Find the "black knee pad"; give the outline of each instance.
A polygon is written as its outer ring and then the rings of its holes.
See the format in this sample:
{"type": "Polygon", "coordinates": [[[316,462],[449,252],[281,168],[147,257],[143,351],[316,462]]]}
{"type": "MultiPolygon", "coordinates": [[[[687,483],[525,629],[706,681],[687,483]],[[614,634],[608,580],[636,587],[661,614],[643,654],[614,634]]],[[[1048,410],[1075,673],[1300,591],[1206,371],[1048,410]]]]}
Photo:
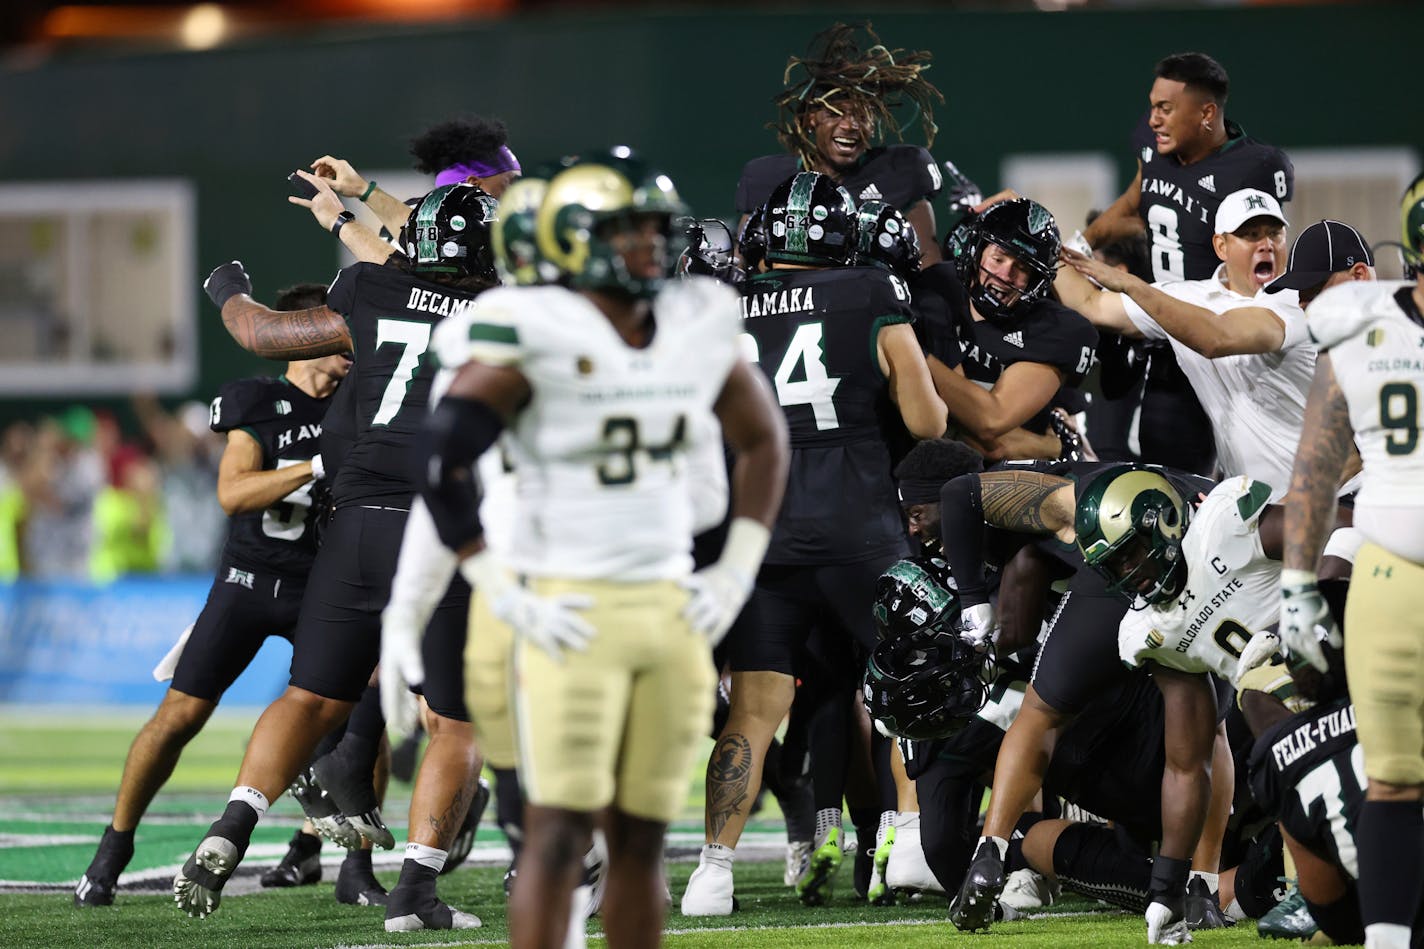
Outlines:
{"type": "Polygon", "coordinates": [[[1281,835],[1276,825],[1272,824],[1262,831],[1248,846],[1241,862],[1236,869],[1234,887],[1235,899],[1248,918],[1258,919],[1273,908],[1284,896],[1284,885],[1279,881],[1284,873],[1281,835]]]}
{"type": "Polygon", "coordinates": [[[1099,825],[1073,823],[1062,832],[1055,843],[1053,861],[1055,874],[1064,887],[1091,898],[1099,899],[1130,911],[1141,913],[1147,909],[1152,867],[1151,859],[1136,846],[1126,834],[1118,829],[1099,825]]]}

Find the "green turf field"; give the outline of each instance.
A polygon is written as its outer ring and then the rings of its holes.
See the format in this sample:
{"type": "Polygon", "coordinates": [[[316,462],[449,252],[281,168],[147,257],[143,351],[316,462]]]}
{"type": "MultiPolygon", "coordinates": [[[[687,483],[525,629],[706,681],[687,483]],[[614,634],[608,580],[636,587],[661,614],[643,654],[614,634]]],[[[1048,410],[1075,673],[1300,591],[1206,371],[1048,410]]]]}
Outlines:
{"type": "MultiPolygon", "coordinates": [[[[245,949],[419,945],[502,945],[507,937],[502,879],[508,852],[497,829],[483,829],[470,865],[441,880],[444,899],[483,918],[485,927],[471,933],[385,934],[380,909],[341,906],[333,900],[333,883],[340,854],[328,844],[323,883],[294,890],[261,891],[255,877],[280,857],[301,813],[290,799],[279,801],[261,825],[238,876],[228,886],[221,909],[206,920],[187,919],[172,904],[168,883],[226,797],[255,714],[220,714],[193,744],[136,836],[136,853],[113,909],[78,911],[71,906],[70,889],[89,861],[108,816],[128,745],[143,716],[129,711],[59,719],[0,711],[0,947],[230,946],[245,949]]],[[[722,919],[691,919],[669,911],[667,945],[677,947],[892,947],[910,949],[960,942],[977,947],[1089,947],[1097,949],[1145,944],[1143,925],[1138,917],[1105,911],[1083,900],[1066,900],[1038,917],[996,925],[991,935],[962,935],[947,923],[942,898],[881,909],[858,904],[851,898],[849,861],[842,869],[833,905],[815,910],[802,907],[782,884],[780,821],[773,814],[753,822],[737,867],[739,912],[722,919]]],[[[690,777],[688,809],[671,833],[669,872],[673,894],[680,894],[700,843],[701,785],[690,777]]],[[[1197,944],[1209,947],[1257,943],[1254,925],[1196,935],[1197,944]]],[[[393,782],[386,812],[398,840],[402,839],[409,787],[393,782]]],[[[398,865],[394,853],[383,863],[377,858],[378,878],[392,886],[398,865]]],[[[598,935],[597,919],[588,932],[598,935]]]]}

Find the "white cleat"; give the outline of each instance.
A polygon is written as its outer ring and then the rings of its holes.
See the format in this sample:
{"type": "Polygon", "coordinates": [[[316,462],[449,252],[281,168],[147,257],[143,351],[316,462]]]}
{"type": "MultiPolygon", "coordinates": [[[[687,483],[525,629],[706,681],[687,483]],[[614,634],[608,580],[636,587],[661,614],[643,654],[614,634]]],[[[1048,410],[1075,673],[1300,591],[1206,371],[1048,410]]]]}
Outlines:
{"type": "Polygon", "coordinates": [[[686,916],[728,916],[734,911],[734,881],[731,869],[704,861],[694,871],[689,880],[680,905],[682,914],[686,916]]]}
{"type": "Polygon", "coordinates": [[[203,918],[215,911],[220,904],[222,888],[240,861],[237,845],[223,837],[211,836],[204,839],[175,876],[173,886],[175,903],[190,917],[203,918]]]}
{"type": "Polygon", "coordinates": [[[785,886],[793,888],[808,867],[812,846],[811,841],[789,841],[786,848],[784,873],[783,880],[785,886]]]}
{"type": "Polygon", "coordinates": [[[1144,913],[1147,926],[1148,943],[1154,945],[1181,945],[1191,943],[1192,937],[1187,927],[1185,917],[1174,914],[1170,908],[1158,902],[1152,902],[1144,913]]]}
{"type": "Polygon", "coordinates": [[[885,869],[885,882],[890,889],[942,893],[943,888],[928,865],[922,846],[920,827],[920,816],[918,812],[903,812],[896,815],[894,827],[895,833],[894,840],[885,869]]]}
{"type": "Polygon", "coordinates": [[[1057,884],[1031,869],[1025,868],[1010,873],[1007,878],[1005,888],[1000,897],[1001,902],[1022,913],[1050,906],[1060,892],[1057,884]]]}

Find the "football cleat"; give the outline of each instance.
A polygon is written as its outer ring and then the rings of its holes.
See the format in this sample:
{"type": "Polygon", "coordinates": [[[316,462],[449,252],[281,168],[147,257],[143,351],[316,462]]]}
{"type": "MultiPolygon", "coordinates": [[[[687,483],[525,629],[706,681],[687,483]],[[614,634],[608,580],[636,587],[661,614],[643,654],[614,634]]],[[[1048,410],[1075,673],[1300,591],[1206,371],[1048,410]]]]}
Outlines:
{"type": "Polygon", "coordinates": [[[440,871],[441,875],[448,874],[465,862],[473,848],[482,816],[488,805],[491,795],[490,784],[483,778],[478,778],[476,789],[461,827],[451,844],[444,867],[440,871]]]}
{"type": "Polygon", "coordinates": [[[892,853],[892,849],[896,839],[896,828],[893,824],[879,829],[877,836],[877,845],[873,854],[873,863],[870,884],[867,890],[867,899],[873,906],[891,906],[895,904],[894,893],[887,884],[887,869],[892,853]]]}
{"type": "Polygon", "coordinates": [[[788,841],[786,848],[783,881],[785,886],[793,888],[804,873],[808,866],[812,847],[811,841],[788,841]]]}
{"type": "Polygon", "coordinates": [[[1026,868],[1009,873],[1000,901],[1007,906],[1021,913],[1050,906],[1061,892],[1057,883],[1030,869],[1026,868]]]}
{"type": "Polygon", "coordinates": [[[87,873],[82,875],[76,887],[73,899],[74,905],[78,908],[111,906],[114,901],[116,882],[102,879],[93,879],[87,873]]]}
{"type": "Polygon", "coordinates": [[[1283,900],[1259,919],[1257,923],[1258,935],[1263,938],[1282,939],[1310,939],[1318,930],[1318,925],[1313,918],[1299,889],[1293,886],[1283,900]]]}
{"type": "Polygon", "coordinates": [[[287,853],[277,865],[262,875],[260,882],[263,888],[284,888],[311,885],[320,881],[322,877],[320,854],[321,842],[319,837],[314,838],[298,830],[291,840],[287,853]]]}
{"type": "Polygon", "coordinates": [[[348,850],[359,849],[361,845],[360,833],[352,827],[335,803],[322,787],[311,767],[298,774],[288,792],[297,801],[319,835],[348,850]]]}
{"type": "Polygon", "coordinates": [[[455,909],[437,898],[433,892],[415,887],[398,887],[388,898],[384,928],[388,932],[408,932],[429,929],[438,930],[481,928],[482,922],[477,916],[455,909]]]}
{"type": "Polygon", "coordinates": [[[115,832],[110,824],[105,830],[94,857],[85,873],[79,880],[74,893],[73,902],[76,907],[99,907],[112,905],[119,875],[132,859],[134,849],[132,831],[122,834],[115,832]]]}
{"type": "MultiPolygon", "coordinates": [[[[591,846],[583,857],[583,875],[580,885],[588,888],[587,900],[585,908],[585,919],[600,913],[607,882],[607,872],[608,854],[606,838],[601,830],[593,830],[591,846]]],[[[669,893],[668,904],[672,900],[669,893]]]]}
{"type": "Polygon", "coordinates": [[[221,891],[241,860],[242,852],[236,843],[224,837],[214,835],[205,837],[174,878],[173,889],[175,903],[190,917],[203,918],[215,911],[220,904],[221,891]]]}
{"type": "Polygon", "coordinates": [[[1212,892],[1206,881],[1198,876],[1189,880],[1186,891],[1185,916],[1188,928],[1192,930],[1226,928],[1234,925],[1234,920],[1229,919],[1220,908],[1218,896],[1212,892]]]}
{"type": "Polygon", "coordinates": [[[330,800],[359,834],[376,846],[389,850],[395,847],[395,839],[384,822],[369,770],[354,767],[339,745],[337,750],[327,754],[313,762],[310,770],[330,800]]]}
{"type": "Polygon", "coordinates": [[[958,930],[971,932],[988,929],[998,906],[998,898],[1006,884],[1004,865],[996,842],[992,838],[981,841],[969,866],[964,881],[949,907],[949,918],[958,930]]]}
{"type": "Polygon", "coordinates": [[[827,904],[831,898],[834,878],[843,860],[844,852],[842,841],[843,828],[833,825],[828,828],[811,853],[806,871],[797,882],[796,889],[799,898],[805,906],[819,906],[827,904]]]}
{"type": "Polygon", "coordinates": [[[728,916],[734,911],[734,882],[731,868],[708,862],[703,858],[689,879],[680,904],[681,913],[686,916],[728,916]]]}
{"type": "Polygon", "coordinates": [[[1154,901],[1148,907],[1145,913],[1148,943],[1152,945],[1179,945],[1191,943],[1192,939],[1185,916],[1177,913],[1164,904],[1154,901]]]}
{"type": "Polygon", "coordinates": [[[354,851],[349,854],[340,867],[335,886],[335,897],[338,903],[362,906],[388,905],[388,892],[374,877],[369,860],[358,856],[363,851],[354,851]]]}
{"type": "Polygon", "coordinates": [[[920,816],[918,812],[901,812],[896,815],[894,846],[890,849],[885,869],[886,885],[893,890],[942,893],[943,888],[929,866],[923,850],[920,828],[920,816]]]}

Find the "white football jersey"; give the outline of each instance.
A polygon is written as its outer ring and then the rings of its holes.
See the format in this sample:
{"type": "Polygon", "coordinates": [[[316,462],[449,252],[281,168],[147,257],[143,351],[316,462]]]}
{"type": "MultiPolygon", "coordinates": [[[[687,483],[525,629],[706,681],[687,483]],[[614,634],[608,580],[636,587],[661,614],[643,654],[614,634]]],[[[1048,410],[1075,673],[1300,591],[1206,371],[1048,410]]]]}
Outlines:
{"type": "Polygon", "coordinates": [[[1397,294],[1410,294],[1415,284],[1404,281],[1348,282],[1323,292],[1308,308],[1308,329],[1322,351],[1329,352],[1334,375],[1346,400],[1355,441],[1363,463],[1363,482],[1355,503],[1355,525],[1367,539],[1413,562],[1424,562],[1424,449],[1420,437],[1420,397],[1424,387],[1424,326],[1410,317],[1397,301],[1397,294]]]}
{"type": "Polygon", "coordinates": [[[1266,557],[1259,537],[1258,520],[1267,504],[1270,489],[1265,483],[1235,476],[1214,487],[1191,518],[1182,546],[1188,573],[1182,594],[1170,603],[1128,612],[1119,627],[1119,648],[1122,661],[1135,667],[1150,659],[1166,667],[1192,673],[1209,671],[1228,681],[1234,681],[1237,661],[1253,634],[1277,621],[1280,597],[1280,562],[1266,557]]]}
{"type": "Polygon", "coordinates": [[[635,581],[683,577],[691,570],[691,539],[696,517],[689,479],[689,450],[721,430],[706,419],[739,355],[740,315],[736,293],[709,278],[671,281],[654,300],[655,331],[648,347],[629,347],[599,309],[581,295],[560,287],[498,288],[481,295],[470,310],[459,344],[437,353],[443,364],[462,355],[490,365],[517,368],[529,382],[533,394],[501,439],[515,474],[514,532],[504,558],[515,571],[534,576],[635,581]]]}
{"type": "Polygon", "coordinates": [[[1156,286],[1161,292],[1220,314],[1220,319],[1231,319],[1230,309],[1259,306],[1270,309],[1284,321],[1285,335],[1281,348],[1273,353],[1233,355],[1209,359],[1169,336],[1161,326],[1125,294],[1120,295],[1128,316],[1146,338],[1169,340],[1177,360],[1212,423],[1219,467],[1229,476],[1245,475],[1270,485],[1272,500],[1283,496],[1289,488],[1293,462],[1303,424],[1305,402],[1314,371],[1316,348],[1309,340],[1304,313],[1297,306],[1265,296],[1249,297],[1230,291],[1220,280],[1221,269],[1207,280],[1166,282],[1156,286]]]}

